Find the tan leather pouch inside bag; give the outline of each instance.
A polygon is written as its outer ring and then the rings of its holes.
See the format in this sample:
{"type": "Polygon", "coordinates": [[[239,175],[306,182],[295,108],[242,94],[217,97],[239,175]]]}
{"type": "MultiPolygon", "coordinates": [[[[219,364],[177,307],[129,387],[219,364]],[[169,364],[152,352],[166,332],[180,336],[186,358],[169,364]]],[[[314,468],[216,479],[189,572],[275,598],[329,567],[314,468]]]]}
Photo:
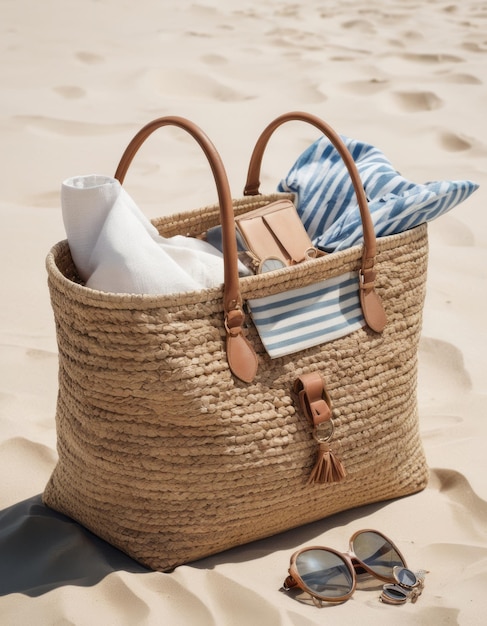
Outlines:
{"type": "Polygon", "coordinates": [[[256,265],[268,258],[278,258],[286,265],[293,265],[317,256],[317,251],[314,247],[301,221],[294,205],[290,200],[285,199],[277,201],[236,218],[236,226],[256,265]]]}

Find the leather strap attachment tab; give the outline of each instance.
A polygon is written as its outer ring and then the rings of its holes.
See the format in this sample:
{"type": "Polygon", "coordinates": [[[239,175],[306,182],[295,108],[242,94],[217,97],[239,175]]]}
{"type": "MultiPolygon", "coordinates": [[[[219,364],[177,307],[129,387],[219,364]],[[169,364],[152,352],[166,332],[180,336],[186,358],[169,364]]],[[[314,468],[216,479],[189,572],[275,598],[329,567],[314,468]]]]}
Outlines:
{"type": "Polygon", "coordinates": [[[376,332],[382,333],[387,323],[387,317],[382,303],[375,289],[376,272],[372,269],[368,269],[359,273],[360,283],[359,281],[360,288],[359,293],[360,301],[365,320],[370,328],[376,332]]]}
{"type": "Polygon", "coordinates": [[[228,361],[233,373],[241,380],[248,383],[252,382],[257,373],[258,367],[258,358],[252,346],[246,337],[244,328],[245,316],[239,305],[236,308],[229,311],[225,318],[225,326],[227,334],[226,348],[228,361]]]}
{"type": "Polygon", "coordinates": [[[297,393],[302,411],[315,427],[322,423],[330,420],[332,416],[331,407],[331,400],[325,388],[324,382],[321,376],[318,372],[304,374],[295,381],[293,390],[297,393]]]}

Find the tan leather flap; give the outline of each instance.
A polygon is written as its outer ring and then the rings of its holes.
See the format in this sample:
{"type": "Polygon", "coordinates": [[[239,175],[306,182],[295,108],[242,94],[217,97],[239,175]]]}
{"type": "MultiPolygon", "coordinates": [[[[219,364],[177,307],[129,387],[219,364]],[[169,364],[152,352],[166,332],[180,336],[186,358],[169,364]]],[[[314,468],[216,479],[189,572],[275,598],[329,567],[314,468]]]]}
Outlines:
{"type": "Polygon", "coordinates": [[[301,221],[293,204],[289,202],[287,207],[283,207],[276,211],[265,215],[264,220],[269,226],[271,230],[279,241],[281,245],[286,251],[293,263],[298,263],[304,261],[306,257],[306,251],[313,247],[312,243],[301,221]]]}
{"type": "Polygon", "coordinates": [[[260,260],[270,257],[276,257],[282,260],[284,263],[289,264],[290,259],[284,252],[280,245],[278,240],[274,236],[265,223],[262,216],[255,216],[250,219],[246,219],[238,222],[237,225],[247,246],[260,260]]]}
{"type": "Polygon", "coordinates": [[[311,242],[292,202],[284,198],[266,206],[250,212],[236,220],[239,229],[247,245],[260,260],[269,257],[276,257],[281,259],[287,264],[292,264],[304,261],[306,257],[306,251],[314,247],[311,242]]]}

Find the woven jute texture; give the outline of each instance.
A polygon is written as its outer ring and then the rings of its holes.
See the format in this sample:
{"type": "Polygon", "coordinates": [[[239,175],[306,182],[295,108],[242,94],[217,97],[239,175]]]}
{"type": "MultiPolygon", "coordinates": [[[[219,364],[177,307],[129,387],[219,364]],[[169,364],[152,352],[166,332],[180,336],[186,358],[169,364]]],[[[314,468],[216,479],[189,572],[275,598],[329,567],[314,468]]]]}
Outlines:
{"type": "MultiPolygon", "coordinates": [[[[227,365],[221,288],[169,296],[145,296],[96,292],[80,284],[66,240],[54,246],[47,257],[48,278],[59,349],[59,392],[56,418],[59,459],[43,495],[45,504],[73,518],[99,536],[153,569],[164,570],[355,507],[417,492],[426,486],[428,472],[419,433],[416,393],[417,377],[417,353],[425,291],[428,246],[426,226],[378,240],[377,287],[389,320],[382,335],[364,328],[346,337],[272,361],[265,352],[251,322],[248,336],[260,357],[257,378],[249,385],[234,378],[227,365]],[[301,412],[291,387],[298,376],[315,371],[322,373],[333,403],[335,437],[348,477],[340,483],[306,485],[317,454],[310,425],[301,412]]],[[[241,279],[242,297],[258,297],[291,289],[358,269],[362,248],[356,247],[277,272],[241,279]]],[[[219,222],[218,206],[154,220],[162,235],[196,235],[219,222]]],[[[274,195],[234,201],[237,215],[274,199],[274,195]]]]}

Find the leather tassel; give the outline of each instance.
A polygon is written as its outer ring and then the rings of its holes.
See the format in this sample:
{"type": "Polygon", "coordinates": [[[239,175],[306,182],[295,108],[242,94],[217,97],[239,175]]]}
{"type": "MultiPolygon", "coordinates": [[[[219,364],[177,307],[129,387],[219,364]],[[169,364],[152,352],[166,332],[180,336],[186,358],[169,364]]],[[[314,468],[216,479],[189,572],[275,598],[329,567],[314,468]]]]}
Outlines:
{"type": "Polygon", "coordinates": [[[336,456],[327,442],[320,442],[317,460],[315,465],[308,480],[308,484],[318,484],[339,482],[346,477],[346,471],[340,458],[336,456]]]}
{"type": "Polygon", "coordinates": [[[307,484],[322,484],[340,482],[346,477],[346,472],[340,457],[334,453],[329,443],[334,436],[334,423],[332,417],[332,406],[330,397],[326,390],[323,378],[318,371],[301,375],[294,383],[293,389],[298,396],[302,411],[314,427],[313,437],[319,445],[317,459],[307,484]]]}

